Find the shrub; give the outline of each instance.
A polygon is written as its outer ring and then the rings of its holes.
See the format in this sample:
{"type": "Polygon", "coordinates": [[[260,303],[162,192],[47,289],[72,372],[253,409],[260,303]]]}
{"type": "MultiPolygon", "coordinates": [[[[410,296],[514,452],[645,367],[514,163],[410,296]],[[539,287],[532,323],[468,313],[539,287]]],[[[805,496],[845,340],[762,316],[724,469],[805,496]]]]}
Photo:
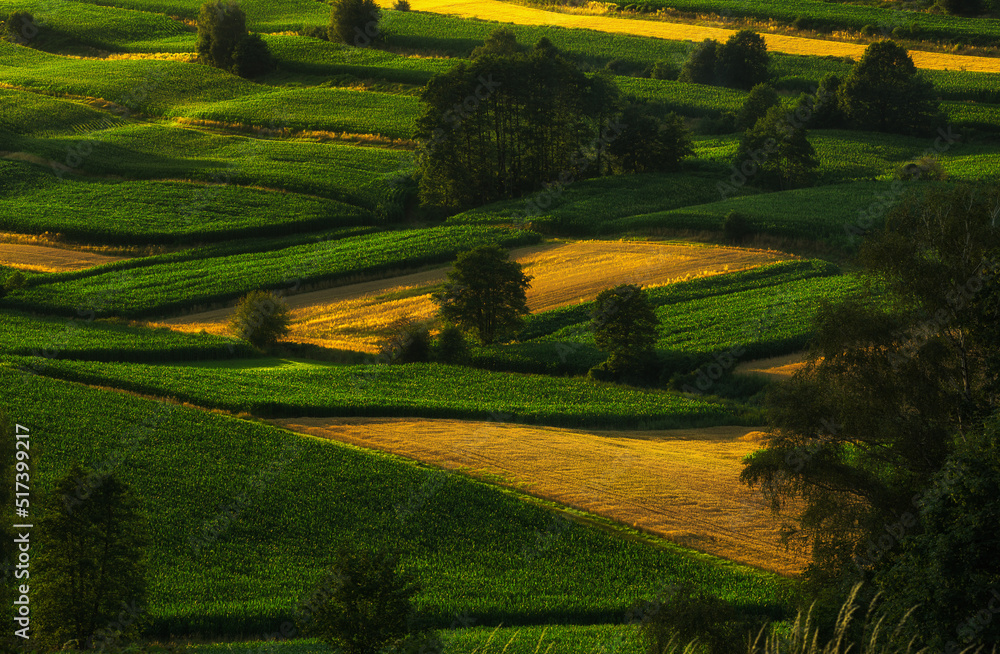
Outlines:
{"type": "Polygon", "coordinates": [[[430,335],[426,325],[418,323],[411,318],[407,317],[397,321],[390,326],[388,338],[383,342],[380,352],[388,361],[396,363],[404,363],[425,362],[430,359],[430,335]]]}
{"type": "Polygon", "coordinates": [[[197,45],[198,59],[202,63],[228,71],[232,70],[234,63],[234,53],[238,44],[247,34],[245,14],[238,3],[228,0],[216,0],[202,5],[198,18],[198,36],[197,45]]]}
{"type": "Polygon", "coordinates": [[[328,41],[329,39],[328,28],[314,26],[309,27],[304,27],[297,32],[302,36],[328,41]]]}
{"type": "Polygon", "coordinates": [[[663,60],[659,60],[653,64],[649,71],[649,75],[652,79],[671,80],[677,79],[679,72],[675,66],[663,60]]]}
{"type": "Polygon", "coordinates": [[[724,235],[726,239],[735,243],[742,243],[756,232],[751,220],[743,214],[735,211],[730,211],[727,215],[724,221],[723,226],[724,235]]]}
{"type": "Polygon", "coordinates": [[[895,175],[896,179],[907,181],[922,180],[942,180],[947,179],[948,175],[941,162],[934,157],[929,155],[925,155],[913,161],[904,164],[897,168],[895,175]]]}
{"type": "Polygon", "coordinates": [[[681,69],[677,81],[704,84],[714,84],[717,80],[717,60],[719,45],[718,40],[706,39],[694,47],[681,69]]]}
{"type": "Polygon", "coordinates": [[[449,324],[442,329],[437,338],[435,346],[435,356],[437,360],[445,363],[458,364],[465,362],[468,358],[469,353],[468,346],[464,333],[458,326],[449,324]]]}
{"type": "Polygon", "coordinates": [[[271,71],[275,68],[276,64],[266,43],[258,34],[250,34],[241,39],[234,50],[232,72],[244,78],[256,77],[271,71]]]}
{"type": "Polygon", "coordinates": [[[718,47],[716,75],[725,86],[749,90],[755,86],[769,81],[771,77],[770,68],[770,57],[763,37],[749,29],[743,29],[732,36],[724,43],[718,47]]]}
{"type": "Polygon", "coordinates": [[[253,291],[245,296],[237,305],[229,324],[231,330],[238,337],[247,341],[257,348],[272,346],[279,340],[288,334],[291,316],[287,303],[273,292],[267,291],[253,291]]]}
{"type": "Polygon", "coordinates": [[[338,0],[332,5],[331,14],[331,20],[328,32],[329,40],[335,42],[340,42],[358,47],[366,47],[381,40],[381,33],[378,26],[381,16],[381,10],[374,0],[338,0]]]}
{"type": "Polygon", "coordinates": [[[4,24],[3,39],[9,42],[24,46],[38,34],[39,29],[32,14],[25,11],[14,11],[7,19],[4,24]]]}
{"type": "Polygon", "coordinates": [[[780,105],[780,101],[776,90],[768,84],[758,84],[752,89],[735,117],[735,128],[739,131],[744,131],[754,126],[760,118],[764,117],[769,109],[774,106],[780,105]]]}
{"type": "Polygon", "coordinates": [[[410,11],[411,7],[410,8],[410,3],[406,0],[397,0],[393,8],[394,10],[399,11],[410,11]]]}

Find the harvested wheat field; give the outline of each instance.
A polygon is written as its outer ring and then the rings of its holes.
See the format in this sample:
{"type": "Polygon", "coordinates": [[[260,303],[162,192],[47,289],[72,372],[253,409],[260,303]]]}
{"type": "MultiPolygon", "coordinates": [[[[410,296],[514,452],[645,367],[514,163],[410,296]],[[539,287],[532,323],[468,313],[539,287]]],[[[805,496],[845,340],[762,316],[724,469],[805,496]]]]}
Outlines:
{"type": "Polygon", "coordinates": [[[59,272],[80,270],[121,260],[125,258],[80,251],[33,245],[0,243],[0,264],[31,271],[44,272],[59,272]]]}
{"type": "Polygon", "coordinates": [[[540,497],[615,520],[698,550],[784,574],[799,573],[807,561],[803,552],[787,551],[779,544],[778,523],[762,500],[738,482],[742,457],[758,448],[762,434],[745,427],[720,427],[692,430],[622,432],[574,430],[499,423],[417,419],[300,418],[272,421],[293,431],[385,451],[438,466],[492,479],[498,476],[508,484],[540,497]]]}
{"type": "MultiPolygon", "coordinates": [[[[529,309],[535,313],[593,299],[602,290],[625,282],[651,287],[689,279],[742,270],[793,258],[789,255],[767,250],[644,242],[604,241],[581,241],[514,250],[512,254],[533,278],[527,294],[529,309]]],[[[408,317],[421,322],[432,319],[438,309],[429,296],[433,288],[445,281],[448,267],[402,277],[302,294],[287,298],[295,317],[288,340],[374,353],[393,322],[408,317]]],[[[156,324],[184,330],[224,333],[231,308],[173,319],[156,324]]]]}
{"type": "MultiPolygon", "coordinates": [[[[596,15],[561,13],[493,0],[460,1],[448,0],[411,0],[411,8],[415,10],[524,25],[548,25],[566,28],[578,28],[671,40],[701,41],[707,38],[724,41],[734,34],[733,30],[697,25],[596,15]]],[[[763,34],[769,50],[783,53],[799,55],[833,56],[859,58],[867,45],[773,34],[763,34]]],[[[917,68],[987,72],[1000,72],[1000,59],[910,50],[909,54],[917,68]]],[[[392,7],[394,0],[377,0],[382,7],[392,7]]]]}
{"type": "Polygon", "coordinates": [[[806,360],[806,354],[801,352],[792,354],[751,361],[742,362],[736,366],[734,372],[738,373],[763,375],[777,381],[782,381],[790,378],[805,366],[806,360]]]}

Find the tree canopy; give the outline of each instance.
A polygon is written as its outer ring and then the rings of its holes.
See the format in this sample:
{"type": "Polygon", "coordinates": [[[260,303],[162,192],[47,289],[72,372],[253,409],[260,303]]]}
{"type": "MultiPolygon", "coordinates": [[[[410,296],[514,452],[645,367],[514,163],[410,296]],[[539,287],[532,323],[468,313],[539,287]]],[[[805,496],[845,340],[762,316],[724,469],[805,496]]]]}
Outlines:
{"type": "Polygon", "coordinates": [[[794,114],[777,105],[771,107],[753,126],[744,132],[732,163],[737,177],[745,180],[749,183],[779,190],[808,186],[814,183],[819,162],[814,149],[808,140],[805,125],[797,120],[794,114]]]}
{"type": "Polygon", "coordinates": [[[420,141],[419,166],[421,201],[428,205],[449,208],[465,208],[540,190],[548,183],[565,183],[573,178],[601,171],[606,163],[601,153],[616,134],[609,128],[617,110],[617,88],[604,76],[589,77],[565,59],[545,37],[528,52],[516,52],[512,38],[502,32],[491,36],[475,58],[431,79],[420,97],[426,108],[416,127],[420,141]]]}
{"type": "Polygon", "coordinates": [[[596,297],[591,315],[595,343],[599,349],[609,353],[609,359],[594,371],[595,376],[601,377],[605,372],[610,378],[634,380],[642,377],[648,362],[655,358],[651,353],[658,337],[659,320],[656,315],[646,293],[639,286],[632,284],[623,284],[603,291],[596,297]]]}
{"type": "Polygon", "coordinates": [[[890,40],[882,40],[871,44],[838,88],[839,104],[849,122],[855,127],[860,129],[907,134],[932,134],[944,121],[933,84],[918,72],[905,48],[890,40]]]}
{"type": "Polygon", "coordinates": [[[694,154],[691,136],[681,117],[671,113],[661,119],[646,107],[639,105],[629,105],[622,114],[621,122],[624,128],[614,141],[609,144],[608,155],[613,166],[622,172],[631,173],[658,171],[673,171],[678,169],[683,158],[694,154]]]}
{"type": "Polygon", "coordinates": [[[432,296],[434,301],[439,305],[442,318],[473,332],[483,344],[491,344],[507,335],[520,326],[523,316],[528,313],[526,291],[532,278],[523,273],[520,264],[510,259],[507,251],[497,246],[483,246],[463,253],[458,258],[443,291],[432,296]]]}
{"type": "Polygon", "coordinates": [[[767,447],[746,458],[742,481],[762,488],[777,508],[794,496],[805,500],[790,532],[812,543],[813,559],[807,575],[815,581],[841,580],[867,574],[897,553],[900,534],[913,529],[916,511],[912,500],[927,489],[959,441],[972,431],[997,407],[997,320],[982,321],[997,312],[999,239],[997,226],[1000,198],[995,190],[964,186],[916,194],[890,212],[883,229],[867,237],[859,259],[870,291],[865,296],[820,309],[808,363],[797,376],[771,391],[767,404],[771,430],[767,447]]]}
{"type": "Polygon", "coordinates": [[[379,23],[381,19],[381,8],[372,0],[337,0],[331,4],[331,17],[328,32],[328,37],[330,41],[342,43],[358,47],[366,47],[380,40],[382,35],[379,29],[379,23]]]}

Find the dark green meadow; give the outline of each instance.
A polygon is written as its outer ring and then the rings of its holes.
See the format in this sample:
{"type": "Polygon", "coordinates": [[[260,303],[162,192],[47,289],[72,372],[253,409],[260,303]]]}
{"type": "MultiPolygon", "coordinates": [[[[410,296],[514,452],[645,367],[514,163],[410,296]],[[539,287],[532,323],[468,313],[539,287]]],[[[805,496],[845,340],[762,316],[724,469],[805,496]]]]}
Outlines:
{"type": "MultiPolygon", "coordinates": [[[[25,272],[0,295],[0,407],[10,420],[29,426],[40,451],[33,474],[38,494],[48,492],[75,460],[115,474],[134,487],[153,525],[148,639],[211,654],[327,654],[331,648],[294,631],[266,645],[319,582],[341,543],[396,547],[424,585],[415,602],[443,640],[445,654],[646,652],[631,610],[684,580],[748,615],[783,620],[795,615],[797,581],[700,553],[652,535],[507,488],[390,455],[291,433],[265,420],[300,416],[441,418],[594,429],[639,430],[763,424],[768,380],[733,373],[731,364],[710,392],[692,394],[689,384],[706,365],[793,354],[808,348],[821,306],[865,293],[852,261],[861,241],[906,194],[961,182],[992,181],[1000,174],[1000,75],[928,70],[953,137],[942,148],[939,132],[907,136],[842,129],[809,130],[820,165],[816,186],[775,192],[742,183],[732,165],[741,135],[718,127],[746,101],[747,91],[652,78],[654,65],[677,72],[692,43],[547,27],[506,26],[528,47],[545,38],[589,75],[607,74],[628,101],[643,102],[657,117],[675,112],[693,132],[693,154],[675,170],[550,182],[547,193],[442,213],[419,206],[415,130],[427,81],[466,60],[500,24],[411,11],[384,10],[384,47],[357,49],[314,37],[329,21],[330,7],[315,0],[244,0],[249,30],[261,35],[276,59],[276,69],[251,81],[193,61],[200,0],[0,0],[0,20],[20,9],[32,12],[44,28],[28,47],[0,41],[0,245],[27,243],[118,254],[124,260],[76,271],[25,272]],[[575,239],[672,239],[786,251],[791,261],[662,286],[642,279],[660,322],[655,349],[659,374],[644,387],[593,380],[586,372],[607,358],[595,345],[589,300],[530,315],[512,342],[472,348],[463,362],[389,363],[387,356],[287,342],[263,351],[234,337],[148,327],[148,322],[227,307],[252,290],[295,294],[448,266],[465,250],[490,243],[513,249],[575,239]],[[897,181],[899,167],[934,152],[947,180],[897,181]],[[751,225],[744,239],[726,233],[726,220],[735,211],[751,225]]],[[[789,23],[804,15],[815,27],[857,30],[897,12],[860,3],[740,2],[743,18],[789,23]]],[[[774,85],[788,108],[829,73],[848,74],[852,61],[774,54],[774,85]]],[[[998,21],[922,14],[905,25],[912,39],[975,45],[995,41],[998,21]]],[[[724,0],[654,1],[639,6],[714,13],[730,6],[724,0]]],[[[0,285],[14,278],[15,268],[2,265],[0,285]]]]}

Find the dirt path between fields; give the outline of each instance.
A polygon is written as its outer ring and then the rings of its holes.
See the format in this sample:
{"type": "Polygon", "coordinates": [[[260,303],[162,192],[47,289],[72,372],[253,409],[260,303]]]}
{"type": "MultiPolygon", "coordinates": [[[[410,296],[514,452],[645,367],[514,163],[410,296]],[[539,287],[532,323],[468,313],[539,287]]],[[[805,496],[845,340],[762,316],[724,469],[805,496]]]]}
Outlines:
{"type": "Polygon", "coordinates": [[[40,272],[55,272],[74,271],[122,260],[129,257],[118,257],[74,250],[32,245],[0,243],[0,264],[22,269],[40,272]]]}
{"type": "MultiPolygon", "coordinates": [[[[776,251],[647,242],[583,241],[515,249],[511,255],[522,264],[527,275],[533,276],[527,295],[529,310],[539,312],[591,300],[601,291],[618,284],[633,283],[645,287],[658,286],[684,280],[742,270],[794,257],[776,251]]],[[[450,268],[442,268],[394,278],[290,296],[286,299],[293,310],[293,323],[288,339],[328,347],[376,353],[390,326],[403,317],[425,322],[433,319],[438,309],[429,296],[434,286],[443,283],[450,268]]],[[[232,309],[221,309],[167,320],[154,324],[181,330],[225,334],[232,309]]]]}
{"type": "Polygon", "coordinates": [[[765,502],[738,482],[742,458],[760,447],[762,434],[747,427],[721,427],[693,430],[633,431],[574,430],[503,423],[420,419],[301,418],[272,421],[293,431],[397,454],[447,469],[458,470],[493,481],[497,479],[533,495],[603,516],[704,552],[784,574],[800,572],[806,561],[804,552],[786,551],[779,543],[779,524],[765,502]]]}
{"type": "MultiPolygon", "coordinates": [[[[595,15],[565,14],[492,0],[461,1],[449,0],[410,0],[411,9],[415,10],[524,25],[548,25],[569,28],[585,29],[647,37],[698,42],[707,38],[724,41],[734,34],[734,30],[681,23],[621,18],[595,15]]],[[[769,50],[788,54],[801,55],[850,57],[858,60],[867,45],[764,33],[764,37],[769,50]]],[[[970,56],[911,50],[909,54],[917,68],[944,70],[961,70],[1000,73],[1000,58],[970,56]]],[[[391,7],[395,0],[377,0],[382,7],[391,7]]]]}

